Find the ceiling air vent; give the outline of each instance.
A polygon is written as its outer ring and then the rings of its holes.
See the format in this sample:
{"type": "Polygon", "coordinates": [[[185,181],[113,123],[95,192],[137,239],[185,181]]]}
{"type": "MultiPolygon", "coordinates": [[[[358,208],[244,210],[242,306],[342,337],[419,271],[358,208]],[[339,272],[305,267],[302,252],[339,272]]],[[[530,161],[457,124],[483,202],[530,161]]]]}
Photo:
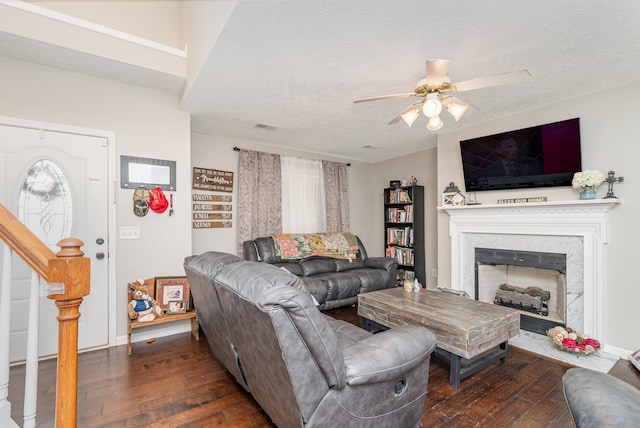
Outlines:
{"type": "Polygon", "coordinates": [[[257,128],[259,128],[267,130],[273,131],[277,129],[277,127],[275,126],[259,123],[254,126],[257,128]]]}

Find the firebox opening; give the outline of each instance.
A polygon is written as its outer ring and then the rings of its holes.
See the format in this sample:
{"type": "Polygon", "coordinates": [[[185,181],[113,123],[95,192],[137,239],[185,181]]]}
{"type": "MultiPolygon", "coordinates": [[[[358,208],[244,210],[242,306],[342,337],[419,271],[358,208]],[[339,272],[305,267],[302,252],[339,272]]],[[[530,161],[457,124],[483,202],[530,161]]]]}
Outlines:
{"type": "Polygon", "coordinates": [[[521,310],[521,329],[545,335],[547,330],[557,325],[566,326],[566,255],[559,254],[476,248],[475,281],[475,295],[477,300],[490,303],[502,304],[521,310]]]}

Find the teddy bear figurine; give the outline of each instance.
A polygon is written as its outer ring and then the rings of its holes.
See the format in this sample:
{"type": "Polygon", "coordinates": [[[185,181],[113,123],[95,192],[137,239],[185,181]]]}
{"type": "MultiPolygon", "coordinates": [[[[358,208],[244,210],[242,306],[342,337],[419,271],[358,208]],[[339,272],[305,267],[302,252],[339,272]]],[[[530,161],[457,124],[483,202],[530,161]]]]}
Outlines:
{"type": "Polygon", "coordinates": [[[131,320],[137,319],[140,322],[148,322],[152,321],[158,317],[163,316],[164,312],[158,302],[150,297],[148,293],[147,286],[141,278],[128,284],[131,292],[131,300],[128,305],[128,313],[131,320]]]}

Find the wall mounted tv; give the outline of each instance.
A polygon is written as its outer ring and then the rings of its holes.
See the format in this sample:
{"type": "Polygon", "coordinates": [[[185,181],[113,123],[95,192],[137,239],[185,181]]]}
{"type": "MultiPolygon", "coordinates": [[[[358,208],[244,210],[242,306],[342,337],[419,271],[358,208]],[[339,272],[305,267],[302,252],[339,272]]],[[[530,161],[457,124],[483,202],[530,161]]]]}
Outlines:
{"type": "Polygon", "coordinates": [[[467,192],[478,191],[562,186],[570,186],[574,173],[581,170],[580,129],[578,118],[460,141],[465,186],[467,192]]]}

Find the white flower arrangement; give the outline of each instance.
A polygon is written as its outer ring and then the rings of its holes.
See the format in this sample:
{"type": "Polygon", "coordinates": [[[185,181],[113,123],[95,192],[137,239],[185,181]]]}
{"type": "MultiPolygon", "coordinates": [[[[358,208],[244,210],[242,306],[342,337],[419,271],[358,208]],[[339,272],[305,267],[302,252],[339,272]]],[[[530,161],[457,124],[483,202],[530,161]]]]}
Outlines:
{"type": "Polygon", "coordinates": [[[595,188],[601,185],[604,181],[604,175],[598,170],[584,170],[584,171],[575,173],[572,180],[572,188],[579,190],[590,187],[595,188]]]}

